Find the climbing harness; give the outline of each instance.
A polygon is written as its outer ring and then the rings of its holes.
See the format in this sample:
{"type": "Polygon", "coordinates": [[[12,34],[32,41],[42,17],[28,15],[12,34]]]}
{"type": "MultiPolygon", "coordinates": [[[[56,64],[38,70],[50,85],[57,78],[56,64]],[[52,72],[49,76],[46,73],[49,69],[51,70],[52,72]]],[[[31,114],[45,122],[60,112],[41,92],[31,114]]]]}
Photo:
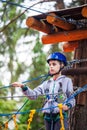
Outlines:
{"type": "Polygon", "coordinates": [[[32,121],[34,113],[35,115],[36,110],[31,110],[29,115],[28,124],[27,130],[30,130],[30,124],[32,121]]]}

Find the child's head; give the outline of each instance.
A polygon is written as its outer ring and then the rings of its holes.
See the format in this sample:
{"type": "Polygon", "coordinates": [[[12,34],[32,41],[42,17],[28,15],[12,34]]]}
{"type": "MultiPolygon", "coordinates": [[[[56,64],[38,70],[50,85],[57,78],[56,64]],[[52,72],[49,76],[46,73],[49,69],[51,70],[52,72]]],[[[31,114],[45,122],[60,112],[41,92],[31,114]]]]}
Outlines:
{"type": "Polygon", "coordinates": [[[54,75],[59,74],[64,67],[65,66],[67,65],[67,61],[65,55],[61,54],[63,53],[57,52],[53,52],[55,53],[50,54],[47,59],[48,65],[49,63],[49,67],[50,71],[49,69],[51,75],[54,75]]]}

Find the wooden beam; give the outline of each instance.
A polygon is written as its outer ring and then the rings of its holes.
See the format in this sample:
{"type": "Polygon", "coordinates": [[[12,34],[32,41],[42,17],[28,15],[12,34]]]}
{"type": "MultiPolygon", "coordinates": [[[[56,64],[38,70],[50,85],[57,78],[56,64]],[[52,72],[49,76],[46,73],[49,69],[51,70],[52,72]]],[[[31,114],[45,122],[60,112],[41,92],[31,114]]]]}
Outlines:
{"type": "Polygon", "coordinates": [[[34,29],[48,34],[51,33],[53,32],[51,31],[56,32],[58,31],[58,28],[55,29],[57,30],[52,30],[56,28],[53,28],[53,26],[49,24],[44,22],[45,21],[38,20],[33,17],[29,17],[28,19],[27,17],[26,24],[27,26],[34,29]]]}
{"type": "Polygon", "coordinates": [[[73,68],[67,69],[63,69],[62,74],[67,75],[72,75],[70,76],[79,75],[85,75],[83,74],[87,75],[87,67],[80,67],[78,68],[73,68]]]}
{"type": "Polygon", "coordinates": [[[85,7],[83,7],[81,12],[82,16],[87,18],[87,6],[85,7]]]}
{"type": "Polygon", "coordinates": [[[65,42],[63,45],[63,51],[66,52],[70,52],[75,51],[75,50],[78,46],[79,45],[78,41],[72,41],[70,42],[65,42]]]}
{"type": "Polygon", "coordinates": [[[46,19],[48,23],[50,23],[61,28],[65,30],[72,30],[76,28],[76,26],[75,25],[68,22],[63,18],[62,18],[58,16],[54,13],[50,13],[47,17],[46,19]]]}
{"type": "Polygon", "coordinates": [[[53,34],[45,35],[42,36],[42,43],[45,44],[55,44],[59,42],[73,41],[82,40],[83,39],[87,39],[87,29],[77,29],[79,30],[70,31],[66,31],[53,34]]]}

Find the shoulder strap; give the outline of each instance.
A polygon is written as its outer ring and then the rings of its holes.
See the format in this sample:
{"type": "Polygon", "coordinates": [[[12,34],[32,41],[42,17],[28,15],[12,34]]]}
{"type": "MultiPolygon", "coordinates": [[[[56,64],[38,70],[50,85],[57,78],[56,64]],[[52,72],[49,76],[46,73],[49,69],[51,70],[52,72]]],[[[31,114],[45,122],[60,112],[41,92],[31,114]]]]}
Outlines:
{"type": "Polygon", "coordinates": [[[58,92],[61,92],[62,90],[62,82],[59,82],[59,88],[58,92]]]}

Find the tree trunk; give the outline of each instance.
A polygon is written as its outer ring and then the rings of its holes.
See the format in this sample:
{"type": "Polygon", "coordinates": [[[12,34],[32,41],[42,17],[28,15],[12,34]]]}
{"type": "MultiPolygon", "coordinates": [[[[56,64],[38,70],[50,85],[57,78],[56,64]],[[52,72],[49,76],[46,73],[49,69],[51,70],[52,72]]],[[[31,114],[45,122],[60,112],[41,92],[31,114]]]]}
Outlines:
{"type": "MultiPolygon", "coordinates": [[[[70,128],[70,130],[87,130],[87,91],[84,92],[80,94],[76,97],[76,106],[74,110],[72,111],[71,112],[70,128]]],[[[84,41],[80,41],[78,49],[76,49],[75,55],[75,59],[87,59],[87,40],[82,40],[84,41]]],[[[87,74],[83,74],[85,75],[74,76],[74,85],[79,87],[83,87],[86,83],[87,85],[87,74]]],[[[80,67],[86,67],[87,65],[87,60],[86,62],[82,62],[74,66],[75,68],[80,67]]]]}

